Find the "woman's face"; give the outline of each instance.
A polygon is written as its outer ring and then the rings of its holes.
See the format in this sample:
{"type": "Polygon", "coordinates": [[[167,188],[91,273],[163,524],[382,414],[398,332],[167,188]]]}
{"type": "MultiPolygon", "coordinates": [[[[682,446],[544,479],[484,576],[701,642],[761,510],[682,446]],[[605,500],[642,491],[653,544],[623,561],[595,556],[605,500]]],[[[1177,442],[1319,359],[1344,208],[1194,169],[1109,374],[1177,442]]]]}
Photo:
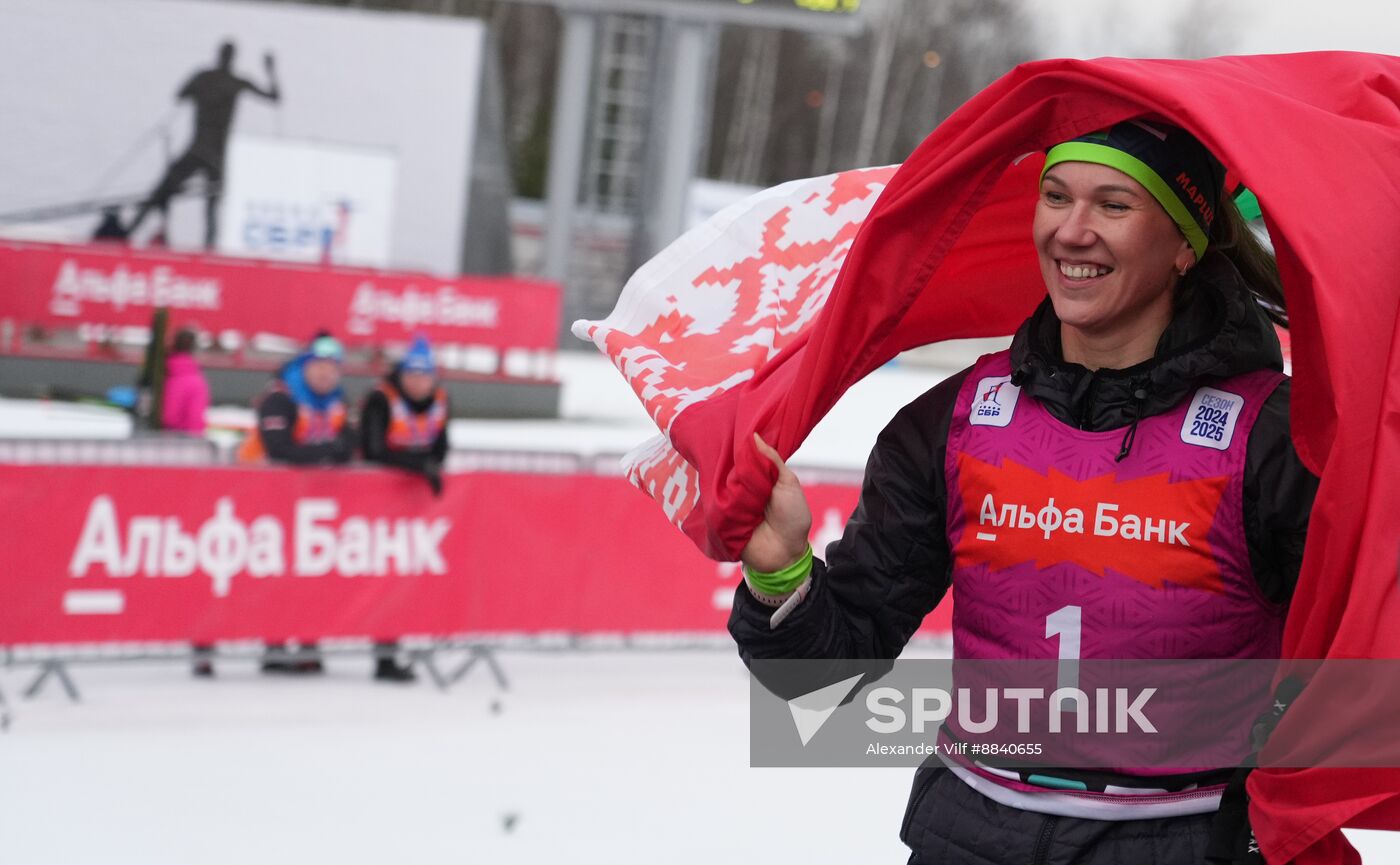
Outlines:
{"type": "Polygon", "coordinates": [[[339,363],[332,359],[312,357],[303,364],[303,377],[307,385],[312,392],[319,395],[328,395],[336,389],[340,382],[341,372],[339,363]]]}
{"type": "Polygon", "coordinates": [[[1130,338],[1154,326],[1161,332],[1171,320],[1172,290],[1179,271],[1195,262],[1194,252],[1165,210],[1138,182],[1116,169],[1092,163],[1066,162],[1053,166],[1043,178],[1034,220],[1033,235],[1045,284],[1059,320],[1090,338],[1130,338]]]}
{"type": "Polygon", "coordinates": [[[400,379],[404,393],[410,400],[419,401],[425,400],[432,395],[436,387],[435,377],[431,373],[411,371],[401,372],[400,379]]]}

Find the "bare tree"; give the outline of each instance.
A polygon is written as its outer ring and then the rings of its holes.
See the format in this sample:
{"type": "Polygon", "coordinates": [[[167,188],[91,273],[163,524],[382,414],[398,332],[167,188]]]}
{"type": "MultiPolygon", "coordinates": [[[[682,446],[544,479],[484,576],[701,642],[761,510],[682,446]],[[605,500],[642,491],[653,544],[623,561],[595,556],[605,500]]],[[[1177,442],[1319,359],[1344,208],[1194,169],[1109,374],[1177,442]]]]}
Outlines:
{"type": "Polygon", "coordinates": [[[743,36],[743,48],[737,76],[732,93],[733,102],[721,157],[720,177],[742,183],[756,183],[759,179],[763,145],[768,140],[777,79],[779,31],[764,29],[749,29],[743,36]]]}
{"type": "Polygon", "coordinates": [[[843,39],[828,38],[824,40],[814,40],[813,46],[824,57],[823,62],[826,72],[819,112],[817,138],[815,142],[811,173],[814,177],[832,171],[834,139],[840,114],[842,90],[849,62],[849,53],[843,39]]]}

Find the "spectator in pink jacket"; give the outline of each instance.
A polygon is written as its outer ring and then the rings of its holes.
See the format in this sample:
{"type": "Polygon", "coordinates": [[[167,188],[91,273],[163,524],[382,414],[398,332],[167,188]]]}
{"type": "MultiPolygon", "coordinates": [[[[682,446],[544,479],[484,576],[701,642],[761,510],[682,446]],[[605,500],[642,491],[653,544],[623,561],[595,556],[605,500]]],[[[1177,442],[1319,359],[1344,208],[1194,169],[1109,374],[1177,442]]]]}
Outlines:
{"type": "MultiPolygon", "coordinates": [[[[183,328],[176,333],[166,360],[166,373],[162,401],[162,429],[176,431],[202,436],[206,427],[205,413],[210,400],[208,384],[193,355],[196,344],[196,332],[188,328],[183,328]]],[[[196,643],[193,647],[193,674],[199,677],[210,677],[214,676],[213,645],[196,643]]]]}
{"type": "Polygon", "coordinates": [[[207,382],[193,355],[196,342],[195,331],[182,328],[174,337],[171,352],[166,361],[166,376],[162,404],[162,425],[163,429],[202,435],[206,428],[205,413],[209,403],[209,390],[207,382]]]}

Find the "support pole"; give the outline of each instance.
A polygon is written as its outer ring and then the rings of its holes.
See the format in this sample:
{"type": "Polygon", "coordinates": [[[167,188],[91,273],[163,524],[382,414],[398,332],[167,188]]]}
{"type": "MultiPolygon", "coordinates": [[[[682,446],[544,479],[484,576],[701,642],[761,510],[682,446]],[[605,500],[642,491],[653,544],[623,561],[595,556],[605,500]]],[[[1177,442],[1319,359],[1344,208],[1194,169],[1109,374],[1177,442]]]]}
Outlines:
{"type": "Polygon", "coordinates": [[[697,161],[705,134],[707,85],[713,29],[707,24],[690,21],[674,21],[669,23],[675,30],[671,44],[675,53],[668,59],[671,70],[669,89],[660,108],[663,112],[661,160],[658,169],[654,214],[648,227],[650,236],[648,254],[653,254],[681,235],[685,228],[689,188],[697,172],[697,161]]]}
{"type": "Polygon", "coordinates": [[[40,693],[45,683],[51,676],[57,679],[63,688],[70,701],[75,703],[80,702],[80,695],[75,684],[67,672],[66,665],[60,660],[46,660],[41,663],[39,673],[22,694],[27,699],[33,699],[40,693]]]}
{"type": "Polygon", "coordinates": [[[482,662],[491,673],[499,689],[503,691],[509,691],[509,680],[490,646],[473,645],[467,647],[467,656],[455,670],[445,674],[436,665],[436,649],[420,650],[412,654],[413,660],[420,663],[425,668],[434,684],[438,689],[445,692],[464,678],[478,662],[482,662]]]}
{"type": "Polygon", "coordinates": [[[858,138],[854,164],[861,167],[869,166],[875,156],[875,146],[882,114],[891,68],[894,47],[898,34],[898,21],[892,18],[892,11],[884,7],[882,0],[879,15],[874,25],[875,35],[874,58],[871,62],[863,115],[858,138]]]}
{"type": "Polygon", "coordinates": [[[564,16],[559,65],[557,72],[549,156],[543,274],[547,278],[564,284],[568,279],[573,240],[573,226],[578,197],[584,149],[588,102],[594,60],[596,19],[591,13],[567,12],[564,16]]]}

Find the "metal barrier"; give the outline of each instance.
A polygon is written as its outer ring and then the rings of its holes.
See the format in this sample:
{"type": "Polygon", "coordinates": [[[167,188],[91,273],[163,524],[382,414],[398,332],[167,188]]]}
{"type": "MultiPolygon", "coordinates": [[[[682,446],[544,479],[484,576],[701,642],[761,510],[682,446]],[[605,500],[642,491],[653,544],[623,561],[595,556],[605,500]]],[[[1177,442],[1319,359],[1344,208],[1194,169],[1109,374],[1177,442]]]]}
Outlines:
{"type": "MultiPolygon", "coordinates": [[[[82,703],[81,693],[69,667],[75,664],[154,662],[212,662],[216,660],[298,661],[306,658],[302,648],[268,647],[256,641],[197,648],[186,644],[149,645],[105,644],[90,647],[64,646],[23,647],[3,650],[3,668],[34,666],[37,672],[19,693],[24,700],[36,699],[50,681],[57,682],[71,703],[82,703]]],[[[510,684],[506,671],[496,653],[498,646],[487,641],[443,639],[426,641],[401,641],[400,649],[409,669],[420,668],[434,687],[445,694],[479,666],[487,671],[499,692],[509,692],[510,684]]],[[[316,657],[375,654],[378,647],[366,641],[327,641],[316,644],[316,657]]],[[[0,688],[0,734],[8,733],[15,720],[15,712],[0,688]]]]}
{"type": "MultiPolygon", "coordinates": [[[[209,440],[176,433],[144,433],[129,439],[73,439],[0,438],[0,464],[39,465],[208,466],[233,464],[232,450],[209,440]]],[[[446,467],[450,471],[486,471],[543,474],[569,474],[585,471],[607,475],[620,475],[619,456],[606,455],[585,458],[573,453],[515,450],[510,451],[455,449],[448,453],[446,467]]]]}
{"type": "Polygon", "coordinates": [[[31,465],[57,464],[62,465],[89,464],[106,465],[203,466],[220,464],[224,459],[217,444],[204,439],[176,434],[150,434],[127,439],[0,439],[0,463],[31,465]]]}

